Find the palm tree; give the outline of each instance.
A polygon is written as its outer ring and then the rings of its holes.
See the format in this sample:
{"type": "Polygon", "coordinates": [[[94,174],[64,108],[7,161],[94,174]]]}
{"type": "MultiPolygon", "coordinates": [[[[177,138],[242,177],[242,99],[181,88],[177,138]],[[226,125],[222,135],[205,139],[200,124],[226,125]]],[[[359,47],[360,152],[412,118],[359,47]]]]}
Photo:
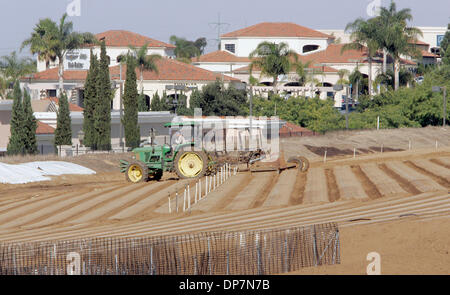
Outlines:
{"type": "Polygon", "coordinates": [[[373,78],[372,73],[372,67],[374,58],[376,55],[379,48],[381,47],[378,38],[378,27],[375,19],[366,20],[359,18],[346,26],[345,31],[352,32],[350,36],[352,43],[345,44],[342,48],[341,52],[348,50],[361,50],[366,49],[367,59],[369,69],[368,71],[369,96],[373,95],[372,94],[372,82],[373,78]]]}
{"type": "MultiPolygon", "coordinates": [[[[364,77],[362,73],[359,71],[359,67],[356,67],[353,72],[349,75],[349,80],[350,84],[355,85],[356,85],[355,89],[356,99],[357,101],[359,97],[360,88],[359,87],[362,81],[364,81],[364,77]]],[[[362,87],[364,86],[362,85],[361,85],[362,87]]]]}
{"type": "Polygon", "coordinates": [[[380,9],[380,15],[374,19],[379,29],[378,41],[383,49],[384,47],[394,60],[395,85],[394,89],[397,90],[399,86],[399,82],[400,60],[402,55],[415,56],[418,54],[418,50],[411,43],[411,41],[416,41],[418,36],[422,36],[422,32],[418,28],[412,27],[408,27],[407,22],[412,20],[411,10],[407,8],[397,11],[396,5],[393,0],[388,8],[382,7],[380,9]]]}
{"type": "Polygon", "coordinates": [[[315,96],[314,95],[314,87],[318,85],[320,82],[320,80],[316,78],[316,75],[324,74],[323,73],[321,70],[313,68],[306,68],[305,71],[305,81],[304,79],[305,84],[308,84],[308,82],[311,86],[311,97],[315,96]]]}
{"type": "Polygon", "coordinates": [[[309,69],[312,63],[312,61],[309,61],[303,62],[300,60],[298,60],[294,62],[293,61],[292,65],[295,69],[295,71],[298,76],[298,81],[301,86],[305,85],[306,84],[307,76],[308,78],[309,69]]]}
{"type": "Polygon", "coordinates": [[[344,85],[348,85],[349,83],[348,79],[346,79],[344,78],[350,74],[349,70],[345,69],[340,69],[337,74],[338,74],[339,80],[338,79],[337,84],[344,85]]]}
{"type": "Polygon", "coordinates": [[[250,65],[250,71],[255,67],[259,68],[261,71],[261,75],[266,75],[273,78],[273,85],[274,93],[277,93],[276,89],[278,81],[278,77],[281,75],[285,75],[289,73],[292,65],[291,59],[294,58],[294,63],[298,59],[295,51],[289,49],[288,44],[283,42],[278,44],[265,41],[259,44],[255,50],[249,54],[249,58],[253,59],[250,65]]]}
{"type": "Polygon", "coordinates": [[[137,48],[130,46],[130,51],[125,55],[121,55],[118,57],[118,61],[122,60],[126,62],[126,58],[134,58],[134,64],[139,68],[140,74],[140,83],[141,95],[143,92],[143,71],[149,71],[153,72],[158,73],[158,69],[156,63],[156,62],[162,58],[159,54],[154,54],[148,55],[148,44],[146,44],[141,47],[137,48]]]}
{"type": "Polygon", "coordinates": [[[6,81],[10,83],[14,84],[17,80],[25,75],[30,74],[36,72],[36,63],[32,59],[28,58],[19,58],[14,50],[10,55],[2,56],[0,59],[0,72],[6,81]]]}
{"type": "Polygon", "coordinates": [[[7,97],[9,86],[6,80],[1,75],[0,78],[0,99],[6,99],[7,97]]]}
{"type": "Polygon", "coordinates": [[[179,60],[184,62],[191,59],[191,58],[196,57],[202,55],[207,44],[206,38],[199,38],[195,41],[189,41],[184,38],[182,38],[172,35],[170,38],[170,43],[176,46],[174,53],[179,60]]]}
{"type": "Polygon", "coordinates": [[[64,59],[67,52],[81,47],[86,44],[92,44],[97,41],[94,35],[90,33],[81,33],[73,31],[73,22],[66,22],[67,14],[64,14],[58,24],[47,18],[39,21],[29,39],[25,40],[22,44],[22,48],[29,46],[32,54],[38,54],[39,59],[46,62],[48,68],[50,61],[58,61],[59,92],[63,92],[63,87],[64,59]]]}

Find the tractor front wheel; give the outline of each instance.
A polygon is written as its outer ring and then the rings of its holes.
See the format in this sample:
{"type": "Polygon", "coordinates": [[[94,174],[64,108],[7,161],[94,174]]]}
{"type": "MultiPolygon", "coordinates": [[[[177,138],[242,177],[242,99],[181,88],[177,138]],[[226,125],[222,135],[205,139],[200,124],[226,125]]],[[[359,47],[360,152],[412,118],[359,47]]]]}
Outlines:
{"type": "Polygon", "coordinates": [[[148,180],[148,166],[143,163],[138,161],[134,161],[129,164],[125,173],[127,182],[137,183],[144,182],[148,180]]]}
{"type": "Polygon", "coordinates": [[[207,155],[203,152],[191,151],[180,151],[177,155],[174,162],[174,167],[177,174],[181,179],[198,178],[202,177],[206,172],[208,164],[208,159],[207,155]]]}

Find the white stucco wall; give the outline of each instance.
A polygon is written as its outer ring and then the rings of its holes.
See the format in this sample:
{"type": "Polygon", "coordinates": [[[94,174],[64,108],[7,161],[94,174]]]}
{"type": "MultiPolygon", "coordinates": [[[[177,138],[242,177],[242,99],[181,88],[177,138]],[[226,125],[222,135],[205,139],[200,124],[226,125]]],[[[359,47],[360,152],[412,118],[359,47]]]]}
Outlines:
{"type": "Polygon", "coordinates": [[[221,50],[225,50],[225,44],[235,44],[235,55],[241,57],[248,57],[252,51],[256,49],[259,44],[263,42],[270,42],[278,44],[283,42],[288,44],[289,48],[295,51],[300,54],[303,54],[303,46],[308,45],[318,45],[320,50],[326,49],[329,43],[327,39],[313,38],[282,38],[258,37],[260,38],[252,37],[242,37],[238,38],[221,38],[221,50]]]}
{"type": "MultiPolygon", "coordinates": [[[[429,44],[430,45],[430,49],[434,47],[437,47],[437,36],[440,35],[445,35],[446,31],[447,31],[447,27],[416,27],[418,28],[422,31],[423,35],[424,36],[418,36],[418,40],[429,44]]],[[[330,29],[328,30],[317,30],[319,31],[328,34],[332,34],[338,38],[341,38],[341,43],[347,43],[351,42],[350,38],[350,34],[346,33],[344,30],[340,29],[330,29]]]]}
{"type": "MultiPolygon", "coordinates": [[[[127,47],[106,47],[106,52],[110,59],[110,66],[114,66],[118,65],[117,61],[117,57],[122,54],[126,54],[130,49],[127,47]]],[[[148,48],[148,55],[153,54],[158,54],[164,57],[174,57],[174,49],[158,48],[148,48]]],[[[37,71],[40,72],[46,70],[46,66],[45,61],[40,61],[37,57],[37,71]]],[[[97,55],[99,59],[101,50],[100,47],[93,47],[93,54],[97,55]]],[[[56,62],[50,63],[50,68],[57,67],[59,62],[57,58],[56,62]]],[[[89,62],[87,62],[87,66],[84,70],[89,70],[89,62]]]]}
{"type": "MultiPolygon", "coordinates": [[[[149,96],[151,100],[156,92],[161,98],[165,91],[167,95],[171,95],[175,94],[175,90],[166,90],[166,86],[170,85],[174,86],[174,81],[144,81],[144,94],[149,96]]],[[[189,88],[195,88],[196,86],[199,91],[206,85],[215,82],[213,81],[175,81],[175,85],[184,85],[189,88]]],[[[117,91],[115,92],[115,96],[113,102],[113,107],[116,111],[120,109],[120,96],[119,85],[117,85],[117,91]]],[[[189,108],[189,101],[191,96],[193,92],[193,89],[189,89],[182,93],[187,96],[187,102],[189,108]]],[[[225,86],[229,86],[229,83],[225,82],[225,86]]],[[[180,91],[177,91],[177,95],[181,94],[180,91]]]]}
{"type": "Polygon", "coordinates": [[[445,35],[446,31],[447,31],[447,27],[418,27],[422,32],[423,33],[423,37],[419,36],[419,40],[420,40],[429,44],[430,44],[430,49],[434,47],[438,47],[437,44],[437,39],[438,35],[445,35]]]}
{"type": "Polygon", "coordinates": [[[193,65],[203,69],[218,73],[223,73],[230,76],[234,77],[233,71],[240,68],[244,67],[250,64],[249,62],[237,63],[214,63],[210,62],[206,63],[202,62],[194,62],[193,65]]]}

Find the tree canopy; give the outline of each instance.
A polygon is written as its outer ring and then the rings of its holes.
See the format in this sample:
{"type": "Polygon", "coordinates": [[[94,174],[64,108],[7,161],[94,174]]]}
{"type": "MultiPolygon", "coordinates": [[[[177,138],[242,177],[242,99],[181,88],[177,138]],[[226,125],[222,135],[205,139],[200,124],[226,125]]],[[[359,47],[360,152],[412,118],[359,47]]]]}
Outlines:
{"type": "Polygon", "coordinates": [[[32,54],[37,54],[39,59],[46,62],[47,69],[49,66],[50,62],[58,61],[59,92],[63,90],[64,59],[68,51],[80,48],[83,44],[91,44],[98,41],[92,33],[81,33],[73,31],[73,23],[67,21],[67,14],[64,14],[61,18],[58,24],[50,19],[48,18],[42,19],[36,24],[30,37],[23,42],[21,49],[29,46],[32,54]]]}
{"type": "Polygon", "coordinates": [[[250,73],[256,68],[261,71],[261,75],[266,75],[273,78],[273,86],[275,93],[278,80],[279,75],[285,75],[289,73],[291,69],[292,64],[291,59],[297,60],[297,53],[289,48],[288,44],[283,42],[278,44],[270,42],[261,42],[254,51],[252,51],[249,57],[253,60],[250,65],[250,73]]]}
{"type": "Polygon", "coordinates": [[[184,38],[173,35],[170,38],[170,43],[176,46],[174,53],[177,58],[183,61],[190,61],[191,58],[199,56],[203,54],[207,44],[206,38],[202,37],[194,41],[190,41],[184,38]]]}

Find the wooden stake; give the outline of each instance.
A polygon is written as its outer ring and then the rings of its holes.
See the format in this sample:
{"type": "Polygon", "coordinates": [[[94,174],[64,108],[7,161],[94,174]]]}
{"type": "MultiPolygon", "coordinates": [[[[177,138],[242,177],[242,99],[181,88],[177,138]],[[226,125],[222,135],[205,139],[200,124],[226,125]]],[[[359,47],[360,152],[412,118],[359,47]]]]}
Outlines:
{"type": "Polygon", "coordinates": [[[183,212],[187,211],[186,210],[186,194],[187,192],[185,187],[183,198],[183,212]]]}
{"type": "Polygon", "coordinates": [[[209,185],[208,190],[209,188],[208,193],[212,192],[211,191],[212,185],[211,175],[210,178],[209,185]]]}
{"type": "Polygon", "coordinates": [[[188,206],[187,204],[189,210],[191,206],[190,190],[190,186],[188,184],[187,190],[187,194],[188,206]]]}
{"type": "Polygon", "coordinates": [[[199,201],[202,200],[202,192],[201,179],[199,179],[199,201]]]}
{"type": "Polygon", "coordinates": [[[197,200],[198,196],[198,183],[197,181],[195,188],[195,205],[197,203],[198,199],[197,200]]]}

